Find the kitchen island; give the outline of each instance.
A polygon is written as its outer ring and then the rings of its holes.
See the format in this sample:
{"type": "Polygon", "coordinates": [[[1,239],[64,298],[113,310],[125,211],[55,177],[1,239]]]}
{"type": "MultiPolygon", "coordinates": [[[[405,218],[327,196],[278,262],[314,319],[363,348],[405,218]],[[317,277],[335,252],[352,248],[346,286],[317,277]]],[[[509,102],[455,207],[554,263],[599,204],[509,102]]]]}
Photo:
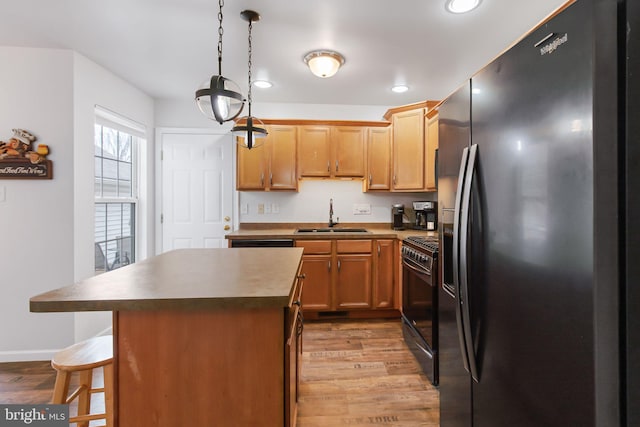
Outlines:
{"type": "Polygon", "coordinates": [[[301,317],[299,302],[301,287],[300,273],[302,248],[243,248],[239,249],[185,249],[173,251],[31,298],[30,310],[38,312],[113,311],[115,381],[115,409],[116,427],[156,426],[290,426],[295,424],[295,418],[300,345],[301,317]]]}

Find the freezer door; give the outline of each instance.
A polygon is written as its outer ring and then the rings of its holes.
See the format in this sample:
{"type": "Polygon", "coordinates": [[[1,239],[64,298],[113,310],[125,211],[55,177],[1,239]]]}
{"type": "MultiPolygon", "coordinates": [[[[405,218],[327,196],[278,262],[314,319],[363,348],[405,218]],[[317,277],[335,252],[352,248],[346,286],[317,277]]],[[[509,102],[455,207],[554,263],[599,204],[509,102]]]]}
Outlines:
{"type": "Polygon", "coordinates": [[[470,221],[470,269],[469,290],[472,316],[473,346],[478,364],[479,383],[473,383],[473,427],[557,427],[594,425],[593,293],[593,249],[592,66],[592,20],[589,2],[579,1],[534,32],[472,78],[472,143],[478,145],[478,157],[470,221]]]}

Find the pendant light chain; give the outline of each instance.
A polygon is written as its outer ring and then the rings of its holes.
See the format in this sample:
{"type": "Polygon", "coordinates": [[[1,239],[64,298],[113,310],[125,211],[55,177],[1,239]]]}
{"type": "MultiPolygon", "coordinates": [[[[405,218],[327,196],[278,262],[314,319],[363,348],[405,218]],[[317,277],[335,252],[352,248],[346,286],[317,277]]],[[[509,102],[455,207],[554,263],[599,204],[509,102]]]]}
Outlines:
{"type": "Polygon", "coordinates": [[[219,10],[218,15],[219,25],[218,32],[219,36],[218,47],[218,61],[219,71],[218,76],[222,76],[221,66],[222,62],[222,39],[224,31],[222,24],[223,20],[223,16],[222,9],[224,5],[224,0],[219,0],[219,10]]]}
{"type": "Polygon", "coordinates": [[[248,106],[249,110],[248,113],[250,117],[251,115],[252,91],[252,24],[253,20],[249,20],[248,43],[248,106]]]}

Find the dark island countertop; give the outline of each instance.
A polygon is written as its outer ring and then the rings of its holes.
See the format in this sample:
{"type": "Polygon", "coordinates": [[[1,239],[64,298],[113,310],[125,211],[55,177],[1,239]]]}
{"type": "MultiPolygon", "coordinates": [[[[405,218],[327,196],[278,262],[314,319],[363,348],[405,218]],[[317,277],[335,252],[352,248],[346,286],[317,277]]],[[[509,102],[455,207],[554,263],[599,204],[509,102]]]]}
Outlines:
{"type": "Polygon", "coordinates": [[[89,278],[72,285],[34,296],[30,300],[30,311],[35,312],[115,311],[122,310],[182,310],[285,307],[290,303],[303,252],[303,248],[240,248],[231,250],[224,249],[180,249],[149,258],[122,268],[89,278]]]}

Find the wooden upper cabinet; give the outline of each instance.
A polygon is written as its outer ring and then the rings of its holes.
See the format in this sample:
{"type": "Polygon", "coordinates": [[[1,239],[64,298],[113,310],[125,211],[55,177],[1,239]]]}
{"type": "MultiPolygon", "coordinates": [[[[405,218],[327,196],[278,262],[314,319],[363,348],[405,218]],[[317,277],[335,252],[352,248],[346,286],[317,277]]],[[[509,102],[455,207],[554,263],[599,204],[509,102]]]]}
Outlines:
{"type": "Polygon", "coordinates": [[[425,117],[425,128],[426,132],[425,147],[425,190],[430,191],[437,191],[436,183],[437,181],[436,172],[436,152],[438,148],[438,142],[439,138],[438,133],[438,110],[430,110],[425,117]]]}
{"type": "Polygon", "coordinates": [[[363,177],[365,169],[366,148],[365,143],[366,128],[355,126],[299,126],[299,154],[298,158],[300,177],[363,177]]]}
{"type": "Polygon", "coordinates": [[[328,126],[299,126],[298,130],[299,134],[299,153],[298,158],[300,177],[329,177],[331,173],[331,141],[330,132],[331,128],[328,126]]]}
{"type": "Polygon", "coordinates": [[[365,191],[382,190],[388,191],[391,187],[391,181],[390,177],[391,167],[391,127],[383,128],[369,128],[367,142],[367,173],[364,184],[365,191]]]}
{"type": "Polygon", "coordinates": [[[298,187],[296,164],[297,158],[297,126],[272,125],[269,129],[268,141],[270,150],[269,163],[269,186],[271,190],[292,190],[297,191],[298,187]]]}
{"type": "Polygon", "coordinates": [[[424,114],[425,112],[424,107],[412,110],[397,113],[392,116],[393,132],[393,159],[392,182],[392,190],[397,191],[421,191],[424,187],[424,114]]]}
{"type": "Polygon", "coordinates": [[[263,144],[250,150],[242,146],[242,138],[237,138],[241,141],[237,145],[237,189],[241,191],[259,191],[282,190],[297,191],[297,172],[296,168],[297,150],[297,126],[273,125],[267,127],[268,135],[265,139],[263,144]]]}
{"type": "Polygon", "coordinates": [[[346,126],[337,126],[331,128],[331,138],[333,149],[333,158],[332,171],[334,176],[339,177],[363,177],[365,172],[365,162],[366,148],[365,144],[366,128],[346,126]]]}
{"type": "MultiPolygon", "coordinates": [[[[237,190],[252,191],[256,191],[265,190],[265,177],[268,158],[266,143],[250,150],[243,146],[242,142],[236,143],[237,157],[237,190]]],[[[241,142],[244,138],[238,138],[241,142]]]]}

